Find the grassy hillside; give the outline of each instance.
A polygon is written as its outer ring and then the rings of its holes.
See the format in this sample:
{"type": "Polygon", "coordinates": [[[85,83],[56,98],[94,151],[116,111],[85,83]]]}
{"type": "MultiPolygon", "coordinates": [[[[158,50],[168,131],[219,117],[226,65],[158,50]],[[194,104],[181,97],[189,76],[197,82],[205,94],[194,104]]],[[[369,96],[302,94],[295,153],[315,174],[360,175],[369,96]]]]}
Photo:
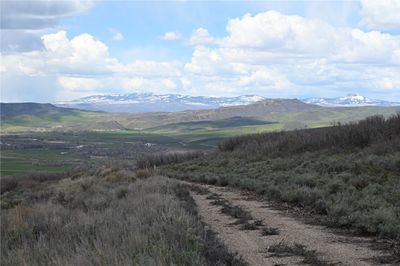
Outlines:
{"type": "Polygon", "coordinates": [[[2,119],[6,119],[15,117],[23,115],[28,115],[53,117],[54,118],[59,117],[63,115],[74,114],[77,110],[65,108],[60,108],[55,106],[51,104],[27,103],[0,103],[0,113],[2,119]]]}
{"type": "Polygon", "coordinates": [[[27,103],[0,103],[1,109],[1,128],[2,132],[15,132],[38,131],[63,130],[89,130],[97,128],[110,130],[115,129],[115,126],[111,124],[101,124],[102,113],[85,111],[76,109],[62,108],[49,104],[27,103]]]}
{"type": "MultiPolygon", "coordinates": [[[[1,265],[8,265],[217,265],[245,265],[243,261],[228,252],[211,231],[204,227],[196,210],[194,201],[190,196],[188,187],[163,177],[153,177],[145,178],[145,175],[126,170],[100,168],[95,171],[82,173],[49,180],[31,177],[20,182],[1,194],[1,265]]],[[[2,180],[2,187],[8,185],[2,180]]]]}
{"type": "Polygon", "coordinates": [[[163,171],[172,177],[205,183],[237,187],[255,192],[269,200],[289,204],[317,217],[320,222],[386,238],[392,239],[394,247],[400,252],[400,164],[400,113],[387,119],[379,116],[366,119],[356,123],[337,125],[332,127],[250,135],[231,138],[222,143],[216,152],[200,158],[163,167],[163,171]]]}
{"type": "Polygon", "coordinates": [[[187,122],[177,123],[156,127],[148,129],[150,131],[155,131],[160,132],[164,131],[166,132],[175,131],[179,132],[186,131],[193,131],[207,129],[215,129],[232,128],[248,126],[256,126],[276,123],[278,122],[274,122],[264,121],[256,118],[246,117],[231,117],[231,118],[215,120],[208,120],[187,122]]]}
{"type": "Polygon", "coordinates": [[[162,113],[122,114],[84,111],[57,107],[51,105],[31,104],[2,104],[2,112],[1,127],[3,133],[34,131],[76,131],[95,130],[99,131],[144,130],[155,134],[206,135],[214,133],[218,136],[231,136],[256,132],[296,128],[328,126],[333,121],[339,121],[343,122],[359,120],[368,116],[378,114],[387,116],[400,110],[400,107],[368,107],[346,108],[326,108],[305,104],[297,100],[281,100],[268,100],[249,105],[228,107],[214,110],[202,110],[171,113],[162,113]]]}

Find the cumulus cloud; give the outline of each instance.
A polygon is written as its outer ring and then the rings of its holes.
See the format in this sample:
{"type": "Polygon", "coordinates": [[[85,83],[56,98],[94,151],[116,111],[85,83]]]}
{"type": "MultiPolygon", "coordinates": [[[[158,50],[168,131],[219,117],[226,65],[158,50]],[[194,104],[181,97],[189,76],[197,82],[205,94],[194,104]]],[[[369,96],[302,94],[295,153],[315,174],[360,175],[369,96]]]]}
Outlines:
{"type": "Polygon", "coordinates": [[[400,30],[400,0],[378,0],[380,1],[372,0],[361,0],[361,12],[362,19],[361,24],[371,29],[395,29],[400,30]]]}
{"type": "Polygon", "coordinates": [[[247,14],[243,17],[229,20],[227,27],[228,36],[217,41],[222,47],[244,48],[252,48],[272,52],[275,54],[280,53],[295,56],[319,56],[327,57],[331,59],[344,60],[351,62],[358,62],[376,60],[383,62],[392,62],[395,52],[400,48],[400,37],[394,36],[376,31],[366,32],[358,29],[339,27],[335,27],[320,20],[309,19],[298,16],[288,16],[275,11],[269,11],[264,13],[260,13],[254,16],[247,14]]]}
{"type": "Polygon", "coordinates": [[[179,40],[182,38],[181,34],[178,32],[167,32],[163,35],[163,39],[168,41],[172,41],[179,40]]]}
{"type": "Polygon", "coordinates": [[[214,42],[214,38],[209,34],[208,30],[207,30],[203,28],[199,28],[195,30],[193,30],[191,37],[188,42],[191,45],[198,45],[211,44],[214,42]]]}
{"type": "Polygon", "coordinates": [[[356,90],[360,88],[375,90],[382,86],[381,91],[385,88],[400,89],[397,81],[400,74],[400,40],[399,36],[375,31],[363,31],[356,28],[336,27],[319,20],[290,15],[284,15],[274,10],[254,15],[247,14],[240,18],[230,19],[227,24],[227,36],[220,38],[211,37],[205,29],[202,34],[193,33],[192,37],[198,35],[206,37],[206,41],[193,41],[194,49],[191,61],[185,64],[185,71],[191,75],[193,80],[201,81],[207,87],[213,88],[221,93],[226,89],[236,88],[236,93],[252,90],[257,93],[271,95],[279,91],[284,95],[310,91],[316,88],[334,91],[343,88],[356,90]],[[214,44],[208,47],[206,43],[214,44]]]}
{"type": "Polygon", "coordinates": [[[109,54],[107,45],[90,34],[84,33],[69,39],[65,31],[60,31],[53,34],[46,34],[41,38],[44,49],[39,51],[1,54],[1,73],[9,79],[12,77],[19,79],[53,75],[57,76],[57,86],[74,93],[62,93],[62,95],[74,96],[93,93],[100,90],[106,90],[114,87],[121,88],[126,91],[151,89],[165,92],[177,89],[181,86],[180,78],[182,74],[180,69],[182,68],[180,62],[169,61],[161,62],[141,60],[133,61],[125,64],[120,62],[109,54]]]}
{"type": "Polygon", "coordinates": [[[392,34],[346,27],[336,27],[319,20],[290,15],[285,15],[276,11],[270,11],[253,15],[247,14],[242,17],[230,19],[226,26],[226,36],[214,37],[204,28],[194,30],[188,44],[194,45],[191,59],[186,62],[172,61],[137,60],[123,63],[111,55],[106,44],[86,32],[68,39],[66,31],[43,35],[41,39],[42,50],[29,52],[1,54],[1,73],[9,80],[12,75],[17,79],[53,76],[60,90],[59,97],[70,97],[85,94],[111,92],[109,88],[116,88],[114,92],[150,91],[162,93],[184,93],[214,95],[259,94],[271,97],[298,97],[305,94],[310,95],[323,91],[327,94],[332,93],[363,90],[373,93],[389,93],[396,96],[400,90],[400,36],[392,34]]]}

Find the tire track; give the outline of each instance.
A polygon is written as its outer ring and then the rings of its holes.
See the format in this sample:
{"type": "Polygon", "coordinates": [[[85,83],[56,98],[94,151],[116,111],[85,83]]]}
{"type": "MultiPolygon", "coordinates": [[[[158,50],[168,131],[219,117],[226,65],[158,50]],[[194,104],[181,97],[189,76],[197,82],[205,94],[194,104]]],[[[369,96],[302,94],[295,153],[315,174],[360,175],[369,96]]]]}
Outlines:
{"type": "Polygon", "coordinates": [[[192,194],[204,222],[216,232],[231,252],[236,252],[251,265],[348,265],[355,266],[378,265],[375,258],[379,256],[390,255],[371,248],[371,239],[364,237],[357,237],[337,235],[329,231],[326,227],[306,224],[262,202],[255,200],[250,200],[238,190],[227,188],[195,184],[212,193],[216,194],[222,199],[249,212],[254,220],[261,220],[266,227],[278,229],[279,234],[263,235],[261,226],[259,230],[241,230],[240,225],[236,224],[237,220],[221,212],[221,206],[212,204],[213,200],[209,198],[207,194],[193,191],[192,194]]]}

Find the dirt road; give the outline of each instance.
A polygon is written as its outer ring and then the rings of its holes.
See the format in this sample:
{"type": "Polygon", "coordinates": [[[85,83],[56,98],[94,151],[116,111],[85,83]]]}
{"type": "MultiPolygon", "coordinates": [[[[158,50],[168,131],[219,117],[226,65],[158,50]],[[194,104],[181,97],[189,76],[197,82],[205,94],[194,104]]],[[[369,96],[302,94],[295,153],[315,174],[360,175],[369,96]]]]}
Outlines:
{"type": "Polygon", "coordinates": [[[193,190],[192,194],[203,220],[212,230],[216,232],[230,251],[238,253],[249,265],[349,265],[353,266],[362,265],[391,265],[379,263],[376,257],[389,256],[384,252],[371,248],[371,239],[360,237],[345,236],[335,234],[323,226],[306,224],[283,211],[279,211],[265,203],[247,197],[237,190],[206,185],[195,185],[202,188],[204,193],[199,193],[199,189],[193,190]],[[231,215],[222,212],[221,202],[226,205],[238,207],[252,215],[249,223],[252,230],[243,230],[243,224],[231,215]],[[219,203],[214,199],[219,198],[219,203]],[[204,189],[208,190],[207,194],[204,189]]]}

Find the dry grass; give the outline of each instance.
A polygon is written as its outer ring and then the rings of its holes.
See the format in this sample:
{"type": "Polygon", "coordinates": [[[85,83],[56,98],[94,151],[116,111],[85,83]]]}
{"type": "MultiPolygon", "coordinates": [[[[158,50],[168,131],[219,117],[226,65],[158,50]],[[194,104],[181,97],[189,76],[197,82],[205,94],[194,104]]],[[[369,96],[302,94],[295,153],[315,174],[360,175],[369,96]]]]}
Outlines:
{"type": "Polygon", "coordinates": [[[20,204],[13,208],[1,211],[1,265],[204,265],[208,264],[217,265],[243,265],[241,261],[226,251],[225,247],[218,242],[213,234],[205,229],[198,217],[194,206],[190,205],[190,198],[183,197],[189,195],[187,188],[172,180],[161,177],[153,177],[133,182],[121,181],[109,177],[117,172],[105,170],[101,176],[83,176],[72,179],[68,178],[50,186],[52,190],[51,195],[43,200],[29,201],[29,198],[22,199],[20,204]]]}

